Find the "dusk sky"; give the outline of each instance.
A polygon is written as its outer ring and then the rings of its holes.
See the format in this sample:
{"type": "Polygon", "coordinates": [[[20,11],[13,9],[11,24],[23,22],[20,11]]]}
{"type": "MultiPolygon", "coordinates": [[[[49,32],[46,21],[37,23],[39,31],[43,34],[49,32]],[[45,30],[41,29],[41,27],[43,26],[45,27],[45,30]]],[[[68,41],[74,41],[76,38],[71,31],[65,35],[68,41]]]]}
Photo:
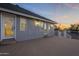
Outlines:
{"type": "Polygon", "coordinates": [[[55,21],[59,23],[65,23],[69,24],[74,23],[79,23],[79,4],[75,3],[76,4],[66,4],[68,3],[64,4],[58,3],[60,4],[56,3],[47,3],[49,4],[45,3],[39,3],[41,4],[37,3],[26,3],[24,4],[17,4],[20,6],[31,11],[36,13],[40,15],[55,21]]]}

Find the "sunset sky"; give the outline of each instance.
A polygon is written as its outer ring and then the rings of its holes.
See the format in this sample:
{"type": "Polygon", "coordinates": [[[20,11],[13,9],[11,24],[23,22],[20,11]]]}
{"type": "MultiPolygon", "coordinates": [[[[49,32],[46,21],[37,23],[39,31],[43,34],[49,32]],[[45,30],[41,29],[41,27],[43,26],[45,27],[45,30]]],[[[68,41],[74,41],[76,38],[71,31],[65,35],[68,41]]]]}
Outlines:
{"type": "Polygon", "coordinates": [[[43,16],[55,21],[59,23],[67,23],[68,24],[79,23],[79,4],[75,3],[71,4],[63,3],[65,4],[59,3],[39,3],[41,4],[37,3],[27,3],[29,4],[26,3],[24,4],[17,4],[20,6],[31,11],[43,16]]]}

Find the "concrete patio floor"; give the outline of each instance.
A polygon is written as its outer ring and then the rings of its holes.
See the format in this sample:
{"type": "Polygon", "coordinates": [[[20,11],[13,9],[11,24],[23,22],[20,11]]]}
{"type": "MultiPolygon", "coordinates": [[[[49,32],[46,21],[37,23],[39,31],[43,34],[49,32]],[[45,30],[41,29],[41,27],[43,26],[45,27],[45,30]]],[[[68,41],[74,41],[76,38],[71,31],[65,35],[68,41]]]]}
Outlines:
{"type": "Polygon", "coordinates": [[[79,40],[76,40],[72,39],[72,40],[61,37],[62,38],[56,37],[51,37],[49,38],[44,38],[32,40],[25,41],[19,42],[13,45],[0,46],[0,55],[5,56],[3,55],[16,56],[79,56],[79,40]]]}

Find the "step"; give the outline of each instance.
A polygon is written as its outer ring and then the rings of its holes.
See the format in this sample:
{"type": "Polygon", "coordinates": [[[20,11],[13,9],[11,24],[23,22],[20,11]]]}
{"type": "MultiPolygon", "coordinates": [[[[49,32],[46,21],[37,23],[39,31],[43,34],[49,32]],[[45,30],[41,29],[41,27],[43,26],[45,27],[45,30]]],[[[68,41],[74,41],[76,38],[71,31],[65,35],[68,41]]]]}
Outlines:
{"type": "Polygon", "coordinates": [[[4,40],[0,41],[0,45],[7,45],[16,44],[16,40],[12,38],[10,39],[2,39],[4,40]]]}

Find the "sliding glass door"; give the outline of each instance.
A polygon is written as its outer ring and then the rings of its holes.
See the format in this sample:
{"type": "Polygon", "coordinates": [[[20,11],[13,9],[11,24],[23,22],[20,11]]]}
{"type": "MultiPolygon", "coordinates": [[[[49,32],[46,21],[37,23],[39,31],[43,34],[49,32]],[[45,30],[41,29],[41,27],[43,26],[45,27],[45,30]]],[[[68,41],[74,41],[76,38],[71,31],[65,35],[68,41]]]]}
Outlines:
{"type": "Polygon", "coordinates": [[[6,39],[11,38],[15,38],[15,16],[11,14],[5,13],[3,13],[3,21],[2,19],[3,23],[3,37],[6,39]]]}

